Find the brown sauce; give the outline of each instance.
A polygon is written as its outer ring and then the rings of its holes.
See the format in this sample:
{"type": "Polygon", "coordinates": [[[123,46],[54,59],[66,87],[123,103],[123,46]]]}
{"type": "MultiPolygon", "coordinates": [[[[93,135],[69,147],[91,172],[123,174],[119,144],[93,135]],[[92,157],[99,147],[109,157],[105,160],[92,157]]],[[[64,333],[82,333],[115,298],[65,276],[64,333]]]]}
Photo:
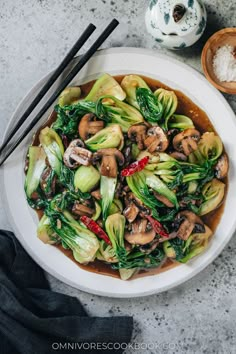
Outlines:
{"type": "MultiPolygon", "coordinates": [[[[190,99],[180,91],[174,90],[170,87],[154,79],[148,77],[142,76],[150,88],[154,91],[159,88],[169,89],[175,91],[178,98],[178,107],[175,113],[185,115],[192,119],[197,129],[202,133],[206,131],[215,131],[213,126],[206,113],[201,109],[190,99]]],[[[97,260],[87,265],[82,265],[75,261],[71,250],[66,250],[60,245],[54,245],[81,268],[87,271],[110,276],[120,278],[119,273],[117,270],[112,269],[110,265],[98,260],[97,260]]],[[[219,208],[201,218],[205,224],[209,226],[214,233],[220,221],[224,208],[224,204],[226,193],[225,194],[224,200],[219,208]]],[[[161,267],[141,271],[132,277],[132,279],[146,276],[155,275],[170,269],[179,265],[178,262],[167,259],[161,267]]],[[[52,112],[49,118],[41,128],[36,133],[33,140],[33,145],[39,145],[39,135],[40,131],[43,127],[50,126],[56,119],[56,112],[52,112]]],[[[82,97],[85,97],[91,89],[95,81],[94,80],[80,86],[82,93],[82,97]]],[[[125,75],[118,75],[113,77],[120,83],[125,75]]],[[[42,217],[43,213],[40,209],[37,212],[39,219],[42,217]]],[[[227,190],[227,178],[223,181],[226,185],[227,190]]]]}

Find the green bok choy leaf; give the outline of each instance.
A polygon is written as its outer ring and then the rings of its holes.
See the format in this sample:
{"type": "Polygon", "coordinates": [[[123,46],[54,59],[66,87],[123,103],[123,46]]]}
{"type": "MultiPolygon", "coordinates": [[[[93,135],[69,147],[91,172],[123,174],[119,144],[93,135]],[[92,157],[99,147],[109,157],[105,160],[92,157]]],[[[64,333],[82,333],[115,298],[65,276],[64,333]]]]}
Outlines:
{"type": "Polygon", "coordinates": [[[200,140],[198,144],[198,149],[189,155],[189,161],[193,163],[202,165],[208,162],[213,164],[221,155],[223,151],[223,145],[221,140],[219,136],[218,136],[213,132],[207,132],[202,135],[200,140]]]}
{"type": "Polygon", "coordinates": [[[36,191],[38,187],[40,182],[40,178],[46,166],[46,155],[42,147],[35,146],[31,146],[30,145],[28,154],[29,160],[29,165],[26,177],[25,184],[25,191],[28,198],[31,198],[32,193],[36,191]]]}
{"type": "Polygon", "coordinates": [[[46,127],[40,131],[39,140],[44,150],[51,168],[55,171],[58,176],[60,176],[63,157],[64,151],[64,147],[62,143],[62,141],[59,135],[52,129],[48,127],[46,127]]]}
{"type": "Polygon", "coordinates": [[[145,206],[149,207],[152,211],[152,213],[153,217],[158,219],[159,216],[157,210],[158,205],[159,207],[159,203],[157,200],[149,191],[148,187],[146,183],[146,177],[143,171],[136,173],[126,178],[127,183],[129,187],[136,197],[142,201],[143,202],[145,206]]]}
{"type": "Polygon", "coordinates": [[[173,114],[168,120],[168,128],[171,129],[175,129],[173,128],[184,130],[190,128],[194,128],[194,126],[193,122],[189,117],[182,115],[177,114],[173,114]]]}
{"type": "Polygon", "coordinates": [[[108,122],[119,124],[123,132],[127,132],[132,125],[137,124],[143,122],[143,117],[137,109],[124,102],[123,102],[113,96],[107,95],[100,98],[97,103],[97,114],[99,118],[107,121],[108,122]],[[104,99],[106,101],[104,104],[104,99]]]}
{"type": "Polygon", "coordinates": [[[145,171],[146,184],[152,189],[165,197],[177,208],[178,208],[178,203],[176,195],[173,191],[169,189],[167,185],[159,178],[152,173],[147,171],[145,171]]]}
{"type": "Polygon", "coordinates": [[[126,256],[126,252],[127,254],[124,244],[124,236],[125,224],[126,220],[124,216],[119,213],[117,213],[111,215],[107,217],[105,224],[105,228],[111,242],[116,255],[119,260],[124,259],[126,256]]]}
{"type": "Polygon", "coordinates": [[[199,211],[199,215],[204,215],[212,211],[218,207],[221,203],[224,197],[225,189],[225,184],[217,179],[215,177],[213,180],[207,183],[203,186],[202,193],[204,200],[204,201],[201,205],[199,211]]]}
{"type": "Polygon", "coordinates": [[[159,103],[162,105],[163,109],[162,115],[163,123],[162,125],[165,130],[168,130],[168,122],[170,118],[175,112],[177,108],[178,102],[178,100],[176,95],[173,91],[162,89],[164,88],[158,88],[154,93],[159,103]]]}
{"type": "Polygon", "coordinates": [[[85,100],[88,101],[96,102],[101,96],[107,95],[111,95],[122,101],[125,99],[126,95],[122,88],[114,78],[108,74],[105,73],[96,81],[88,95],[86,96],[85,100]]]}
{"type": "Polygon", "coordinates": [[[45,243],[49,244],[53,244],[57,242],[58,242],[59,238],[56,234],[52,228],[50,224],[50,219],[44,214],[40,220],[37,229],[37,235],[40,240],[45,243]]]}
{"type": "Polygon", "coordinates": [[[62,92],[59,97],[58,104],[62,107],[66,105],[70,105],[76,103],[80,97],[81,95],[81,91],[80,87],[76,86],[72,87],[68,87],[64,90],[62,92]]]}
{"type": "Polygon", "coordinates": [[[186,241],[182,240],[177,237],[172,240],[166,241],[163,244],[163,249],[167,257],[175,259],[179,262],[184,263],[188,262],[189,260],[198,255],[204,251],[208,245],[210,237],[212,236],[212,232],[210,228],[205,224],[205,233],[195,233],[190,236],[186,241]]]}
{"type": "Polygon", "coordinates": [[[137,88],[144,88],[151,92],[151,91],[147,84],[146,83],[140,76],[136,75],[128,75],[124,77],[121,83],[121,86],[126,93],[126,101],[131,105],[137,108],[138,109],[140,109],[139,103],[137,101],[136,92],[137,88]]]}
{"type": "Polygon", "coordinates": [[[117,182],[117,178],[113,178],[104,176],[101,175],[100,187],[100,191],[102,198],[102,209],[103,219],[106,220],[108,213],[109,215],[109,210],[112,204],[114,198],[115,190],[117,182]]]}
{"type": "Polygon", "coordinates": [[[165,258],[165,254],[163,250],[162,249],[157,247],[154,251],[149,254],[145,254],[142,252],[136,249],[127,255],[127,257],[112,265],[113,270],[114,269],[124,269],[124,268],[128,270],[131,269],[147,269],[157,267],[161,265],[165,258]]]}
{"type": "Polygon", "coordinates": [[[163,107],[161,103],[162,102],[159,102],[157,98],[149,89],[145,88],[137,88],[136,91],[136,96],[140,111],[143,116],[149,123],[157,125],[161,120],[163,115],[163,107]]]}
{"type": "Polygon", "coordinates": [[[113,148],[117,147],[118,149],[122,149],[124,141],[123,135],[120,126],[117,124],[112,124],[112,125],[101,130],[93,136],[87,140],[86,139],[85,143],[90,150],[95,151],[102,149],[109,148],[113,148]]]}
{"type": "Polygon", "coordinates": [[[99,242],[96,236],[90,231],[75,220],[71,214],[67,211],[59,211],[57,208],[57,203],[55,197],[45,211],[45,215],[50,219],[50,226],[59,237],[64,247],[69,248],[72,250],[75,260],[82,264],[86,264],[94,260],[97,252],[99,248],[99,242]]]}
{"type": "Polygon", "coordinates": [[[109,245],[103,240],[100,241],[100,246],[96,256],[97,259],[103,261],[110,263],[114,263],[118,262],[118,259],[116,255],[115,250],[113,247],[114,246],[109,245]]]}
{"type": "Polygon", "coordinates": [[[82,193],[88,192],[95,187],[98,183],[100,179],[100,174],[96,168],[91,165],[89,166],[85,166],[81,165],[76,171],[74,177],[74,184],[75,188],[80,190],[82,193]]]}

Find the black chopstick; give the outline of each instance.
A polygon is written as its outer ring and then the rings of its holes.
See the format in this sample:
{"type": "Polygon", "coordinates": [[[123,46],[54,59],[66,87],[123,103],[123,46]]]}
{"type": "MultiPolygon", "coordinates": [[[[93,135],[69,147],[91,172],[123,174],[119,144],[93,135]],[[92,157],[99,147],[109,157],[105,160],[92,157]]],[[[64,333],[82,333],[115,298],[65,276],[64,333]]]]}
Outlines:
{"type": "Polygon", "coordinates": [[[5,139],[0,149],[0,153],[2,153],[13,137],[34,109],[45,95],[61,74],[72,60],[78,51],[84,44],[92,34],[96,28],[93,24],[89,24],[88,26],[74,45],[70,50],[66,56],[61,63],[53,73],[45,84],[32,102],[17,122],[15,126],[9,134],[5,139]]]}
{"type": "Polygon", "coordinates": [[[5,157],[1,160],[0,165],[1,166],[11,154],[27,135],[35,125],[51,106],[63,90],[68,86],[71,81],[85,65],[96,51],[103,43],[118,25],[120,23],[114,18],[94,43],[88,50],[81,58],[57,89],[51,96],[40,111],[25,130],[16,141],[10,148],[5,157]]]}

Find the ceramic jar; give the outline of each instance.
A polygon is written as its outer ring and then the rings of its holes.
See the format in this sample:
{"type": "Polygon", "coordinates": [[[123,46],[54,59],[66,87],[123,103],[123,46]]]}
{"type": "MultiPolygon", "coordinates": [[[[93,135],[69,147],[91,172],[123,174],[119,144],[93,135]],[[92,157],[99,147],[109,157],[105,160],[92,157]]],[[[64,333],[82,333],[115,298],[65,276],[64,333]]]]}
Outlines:
{"type": "Polygon", "coordinates": [[[201,36],[205,30],[207,16],[205,7],[201,0],[151,0],[147,9],[145,19],[147,30],[155,39],[160,44],[170,49],[180,49],[193,45],[201,36]]]}

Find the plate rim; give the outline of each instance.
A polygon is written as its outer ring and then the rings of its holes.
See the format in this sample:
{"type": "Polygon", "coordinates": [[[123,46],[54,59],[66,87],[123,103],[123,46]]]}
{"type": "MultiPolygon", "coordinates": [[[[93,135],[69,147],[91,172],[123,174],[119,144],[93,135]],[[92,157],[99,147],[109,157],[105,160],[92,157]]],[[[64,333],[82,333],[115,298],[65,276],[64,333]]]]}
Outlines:
{"type": "MultiPolygon", "coordinates": [[[[224,239],[224,241],[219,249],[213,253],[211,257],[203,263],[201,264],[183,279],[175,281],[168,285],[164,286],[160,289],[144,291],[137,293],[132,293],[130,294],[126,293],[118,294],[105,292],[98,290],[91,289],[72,281],[65,277],[45,263],[36,253],[32,252],[23,238],[18,233],[18,229],[14,221],[11,222],[16,236],[18,240],[23,246],[28,254],[35,260],[38,265],[51,275],[65,283],[75,288],[89,293],[106,297],[121,298],[142,297],[163,292],[176,287],[184,283],[199,273],[215,260],[223,250],[230,240],[231,239],[236,227],[236,218],[230,231],[224,239]]],[[[152,50],[144,48],[122,47],[112,47],[114,48],[101,49],[93,56],[96,57],[108,53],[119,53],[123,51],[130,53],[136,53],[149,55],[162,58],[181,66],[196,75],[202,80],[224,105],[225,109],[227,109],[229,114],[234,118],[235,114],[227,101],[219,91],[209,83],[205,77],[198,71],[192,67],[176,59],[162,53],[156,52],[152,50]]],[[[5,130],[4,139],[9,129],[16,114],[33,90],[35,90],[41,86],[43,81],[54,71],[52,70],[45,75],[33,86],[29,90],[17,106],[10,119],[5,130]]],[[[0,187],[2,191],[3,200],[7,201],[6,192],[1,182],[0,187]]],[[[8,219],[11,214],[10,207],[7,202],[6,212],[8,219]]],[[[3,179],[3,172],[4,168],[3,166],[0,176],[3,179]]],[[[236,122],[234,121],[234,124],[236,128],[236,122]]],[[[75,60],[79,58],[76,56],[75,60]]]]}

